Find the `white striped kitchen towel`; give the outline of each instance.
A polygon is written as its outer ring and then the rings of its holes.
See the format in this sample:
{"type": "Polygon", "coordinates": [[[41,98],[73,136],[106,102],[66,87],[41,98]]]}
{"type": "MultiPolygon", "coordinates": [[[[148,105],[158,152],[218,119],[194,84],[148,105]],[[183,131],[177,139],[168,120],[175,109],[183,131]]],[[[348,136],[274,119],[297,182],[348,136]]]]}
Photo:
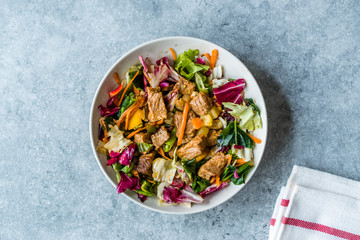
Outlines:
{"type": "Polygon", "coordinates": [[[286,187],[282,188],[276,203],[270,224],[269,240],[337,240],[341,239],[360,240],[360,182],[303,167],[295,166],[288,180],[286,187]]]}

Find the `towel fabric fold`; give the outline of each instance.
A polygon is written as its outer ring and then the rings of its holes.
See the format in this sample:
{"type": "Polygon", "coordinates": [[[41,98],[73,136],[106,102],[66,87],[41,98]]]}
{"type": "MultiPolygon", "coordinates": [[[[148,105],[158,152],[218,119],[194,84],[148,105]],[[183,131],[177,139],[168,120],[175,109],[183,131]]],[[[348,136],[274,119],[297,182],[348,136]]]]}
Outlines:
{"type": "Polygon", "coordinates": [[[286,187],[283,187],[277,199],[273,214],[270,223],[269,240],[322,240],[320,239],[333,240],[345,239],[354,240],[360,240],[360,182],[303,167],[295,166],[288,180],[286,187]]]}

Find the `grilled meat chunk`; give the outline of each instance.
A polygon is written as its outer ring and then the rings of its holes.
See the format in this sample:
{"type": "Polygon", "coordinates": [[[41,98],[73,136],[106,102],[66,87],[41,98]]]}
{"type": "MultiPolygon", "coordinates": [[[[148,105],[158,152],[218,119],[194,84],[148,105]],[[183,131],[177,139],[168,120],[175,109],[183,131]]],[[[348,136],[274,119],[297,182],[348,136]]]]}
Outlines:
{"type": "Polygon", "coordinates": [[[206,114],[211,110],[212,106],[212,101],[208,96],[206,93],[200,92],[197,96],[190,101],[190,105],[195,113],[201,116],[206,114]]]}
{"type": "MultiPolygon", "coordinates": [[[[188,114],[186,126],[185,131],[185,138],[190,138],[194,137],[195,133],[196,133],[196,129],[191,122],[192,119],[196,118],[196,116],[194,112],[192,111],[191,110],[188,114]]],[[[177,131],[176,132],[176,136],[179,137],[180,133],[182,118],[183,113],[179,111],[176,111],[174,118],[174,123],[177,131]]]]}
{"type": "Polygon", "coordinates": [[[151,176],[152,174],[152,164],[155,156],[155,152],[150,152],[152,153],[145,154],[140,156],[138,162],[138,166],[137,164],[136,170],[140,173],[147,176],[151,176]]]}
{"type": "Polygon", "coordinates": [[[156,149],[157,149],[163,145],[170,137],[170,135],[167,131],[165,127],[166,126],[161,126],[161,127],[156,133],[151,136],[152,142],[154,145],[156,149]]]}
{"type": "Polygon", "coordinates": [[[207,151],[206,146],[206,139],[203,135],[199,135],[195,137],[191,140],[191,141],[181,147],[177,150],[177,156],[181,158],[192,159],[193,159],[207,151]]]}
{"type": "Polygon", "coordinates": [[[219,152],[218,153],[203,165],[200,168],[198,172],[198,175],[203,178],[209,180],[210,180],[211,177],[219,175],[222,173],[227,163],[227,160],[224,154],[225,153],[219,152]]]}
{"type": "Polygon", "coordinates": [[[210,130],[207,136],[207,146],[213,146],[217,144],[217,138],[221,131],[222,130],[210,130]]]}
{"type": "Polygon", "coordinates": [[[146,143],[150,144],[152,143],[150,138],[150,134],[149,133],[145,133],[139,132],[140,133],[136,133],[134,136],[134,142],[137,143],[146,143]]]}
{"type": "Polygon", "coordinates": [[[151,122],[155,122],[166,119],[167,115],[167,112],[165,104],[163,99],[162,92],[161,92],[159,87],[155,88],[150,88],[149,86],[148,91],[148,111],[149,109],[148,120],[151,122]]]}

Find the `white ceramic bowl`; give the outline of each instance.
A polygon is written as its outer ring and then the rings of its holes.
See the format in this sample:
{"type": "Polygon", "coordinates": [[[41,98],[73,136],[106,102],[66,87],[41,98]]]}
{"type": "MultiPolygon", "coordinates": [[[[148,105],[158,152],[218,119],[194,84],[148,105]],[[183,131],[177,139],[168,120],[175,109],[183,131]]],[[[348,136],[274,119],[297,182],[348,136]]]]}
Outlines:
{"type": "MultiPolygon", "coordinates": [[[[224,70],[224,78],[244,78],[247,85],[245,89],[245,97],[255,99],[256,103],[260,109],[262,118],[263,128],[255,131],[255,136],[263,141],[261,144],[257,144],[254,150],[254,160],[255,166],[249,173],[247,177],[247,182],[250,180],[260,163],[266,144],[268,126],[266,109],[264,100],[258,84],[250,72],[241,61],[228,51],[217,45],[207,41],[195,38],[187,37],[168,37],[154,40],[143,44],[131,50],[120,58],[117,61],[104,76],[99,85],[93,100],[90,115],[90,135],[93,151],[99,165],[104,174],[113,186],[117,187],[117,182],[115,173],[112,167],[105,165],[107,161],[105,156],[97,152],[96,148],[98,141],[97,137],[98,125],[100,114],[97,107],[101,104],[105,105],[108,99],[108,92],[118,86],[113,78],[113,73],[116,71],[123,80],[129,67],[138,62],[138,55],[148,57],[153,61],[165,56],[172,60],[172,56],[168,48],[173,48],[178,54],[189,49],[199,49],[201,53],[211,53],[211,49],[218,49],[218,56],[217,65],[222,65],[224,70]]],[[[155,211],[172,214],[186,214],[195,213],[207,210],[216,206],[228,200],[242,189],[244,185],[237,186],[231,183],[228,187],[207,196],[204,200],[202,204],[193,204],[191,208],[187,208],[180,206],[159,206],[156,197],[150,197],[143,204],[138,200],[136,193],[127,191],[123,194],[129,199],[142,206],[155,211]]],[[[114,188],[114,195],[116,193],[114,188]]]]}

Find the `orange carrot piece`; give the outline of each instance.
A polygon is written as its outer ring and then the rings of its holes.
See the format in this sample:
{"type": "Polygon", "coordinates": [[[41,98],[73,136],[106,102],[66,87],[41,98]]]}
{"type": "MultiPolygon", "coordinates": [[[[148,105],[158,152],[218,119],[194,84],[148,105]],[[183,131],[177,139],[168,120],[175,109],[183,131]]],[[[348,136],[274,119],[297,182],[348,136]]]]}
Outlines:
{"type": "Polygon", "coordinates": [[[235,166],[237,166],[235,167],[240,166],[245,163],[245,160],[242,158],[241,158],[237,160],[235,166]]]}
{"type": "Polygon", "coordinates": [[[127,115],[125,119],[125,130],[128,130],[129,121],[132,115],[139,109],[140,105],[141,104],[137,104],[132,110],[133,111],[130,111],[127,115]]]}
{"type": "Polygon", "coordinates": [[[216,181],[215,182],[217,187],[221,186],[220,185],[220,176],[216,176],[216,181]]]}
{"type": "Polygon", "coordinates": [[[169,48],[170,51],[173,57],[174,61],[177,59],[176,53],[174,49],[173,48],[169,48]]]}
{"type": "Polygon", "coordinates": [[[127,118],[126,117],[137,105],[136,101],[135,103],[132,104],[134,105],[132,105],[123,113],[119,119],[118,121],[117,119],[117,125],[119,129],[120,127],[120,125],[123,120],[127,118]]]}
{"type": "Polygon", "coordinates": [[[129,139],[132,137],[137,133],[143,130],[147,129],[147,126],[140,128],[130,133],[126,138],[129,139]]]}
{"type": "Polygon", "coordinates": [[[216,49],[212,50],[212,53],[210,63],[210,67],[212,70],[215,66],[218,55],[218,51],[219,50],[216,49]]]}
{"type": "Polygon", "coordinates": [[[163,124],[164,120],[162,119],[158,121],[157,120],[156,124],[159,125],[163,124]]]}
{"type": "Polygon", "coordinates": [[[113,77],[118,84],[121,85],[121,81],[116,71],[113,75],[113,77]]]}
{"type": "Polygon", "coordinates": [[[127,91],[131,84],[137,76],[139,73],[139,69],[137,72],[130,81],[127,85],[126,88],[125,88],[123,93],[121,97],[119,103],[118,101],[118,106],[120,106],[125,95],[127,91]]]}
{"type": "Polygon", "coordinates": [[[259,139],[255,137],[250,134],[247,133],[247,134],[255,143],[260,144],[262,142],[261,139],[259,139]]]}
{"type": "Polygon", "coordinates": [[[227,161],[228,159],[227,166],[231,165],[230,164],[232,159],[232,156],[229,154],[227,154],[226,157],[227,161]]]}
{"type": "Polygon", "coordinates": [[[211,62],[211,57],[209,53],[205,53],[204,55],[206,56],[209,62],[211,62]]]}
{"type": "Polygon", "coordinates": [[[185,102],[183,113],[181,125],[180,132],[177,144],[179,146],[181,145],[183,137],[184,137],[185,127],[186,129],[187,118],[189,110],[189,103],[187,102],[185,102]]]}
{"type": "Polygon", "coordinates": [[[204,125],[203,121],[199,118],[195,118],[191,120],[192,125],[197,129],[200,129],[203,125],[204,127],[204,125]]]}
{"type": "Polygon", "coordinates": [[[168,158],[165,154],[162,148],[163,147],[159,147],[158,151],[160,155],[164,157],[166,159],[172,161],[172,159],[168,158]]]}
{"type": "Polygon", "coordinates": [[[210,180],[210,184],[213,184],[215,181],[216,180],[215,177],[211,177],[210,180]]]}

